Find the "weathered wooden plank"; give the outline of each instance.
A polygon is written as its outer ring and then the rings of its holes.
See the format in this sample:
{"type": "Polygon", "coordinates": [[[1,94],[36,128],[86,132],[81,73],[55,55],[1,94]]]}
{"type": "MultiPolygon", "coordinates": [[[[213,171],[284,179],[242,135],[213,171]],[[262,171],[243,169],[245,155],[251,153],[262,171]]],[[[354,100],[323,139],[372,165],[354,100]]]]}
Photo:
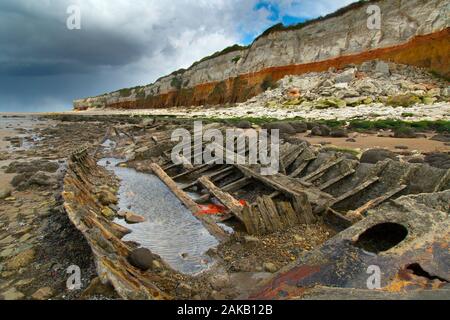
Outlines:
{"type": "Polygon", "coordinates": [[[294,148],[294,150],[289,153],[286,157],[282,159],[282,162],[284,166],[286,169],[293,164],[296,160],[304,151],[306,147],[306,143],[305,145],[304,143],[294,148]]]}
{"type": "Polygon", "coordinates": [[[351,170],[345,172],[342,174],[341,174],[335,178],[332,179],[319,186],[319,189],[323,191],[340,181],[356,172],[357,171],[353,169],[349,169],[351,170]]]}
{"type": "Polygon", "coordinates": [[[265,207],[270,217],[272,225],[274,225],[275,229],[274,231],[282,230],[285,224],[283,220],[279,214],[276,206],[274,202],[271,198],[267,196],[263,196],[262,198],[265,204],[265,207]]]}
{"type": "Polygon", "coordinates": [[[369,201],[362,206],[355,210],[349,212],[348,217],[353,220],[359,220],[363,218],[365,213],[369,210],[373,208],[378,206],[384,202],[388,200],[400,192],[407,188],[407,185],[401,185],[389,191],[384,194],[384,195],[377,198],[369,201]]]}
{"type": "Polygon", "coordinates": [[[301,222],[298,217],[293,208],[290,202],[286,201],[277,201],[276,203],[278,210],[279,214],[284,216],[287,222],[287,226],[291,227],[296,225],[300,223],[301,222]]]}
{"type": "Polygon", "coordinates": [[[289,176],[294,178],[300,176],[306,168],[313,160],[317,159],[317,157],[312,157],[314,158],[307,159],[302,162],[302,164],[300,164],[298,168],[293,171],[289,176]]]}
{"type": "Polygon", "coordinates": [[[312,181],[316,179],[323,173],[334,166],[338,165],[340,163],[347,158],[344,157],[341,157],[334,161],[332,161],[322,166],[315,171],[310,174],[306,176],[301,180],[305,181],[312,181]]]}
{"type": "Polygon", "coordinates": [[[250,205],[247,207],[251,209],[250,210],[251,216],[254,222],[254,225],[256,229],[256,234],[261,235],[263,235],[269,232],[266,226],[261,213],[257,205],[250,205]]]}
{"type": "Polygon", "coordinates": [[[189,170],[185,172],[180,174],[173,177],[171,178],[174,180],[184,177],[197,172],[201,172],[203,170],[207,171],[210,167],[210,165],[209,164],[206,164],[198,166],[191,170],[189,170]]]}
{"type": "Polygon", "coordinates": [[[228,173],[236,169],[232,166],[228,166],[223,169],[207,175],[209,178],[214,179],[218,178],[220,176],[225,173],[228,173]]]}
{"type": "Polygon", "coordinates": [[[301,221],[306,224],[312,224],[316,222],[317,220],[316,216],[313,213],[311,205],[306,194],[303,193],[298,195],[293,198],[293,202],[294,208],[300,220],[301,221]]]}
{"type": "Polygon", "coordinates": [[[310,162],[311,161],[317,158],[316,154],[310,147],[306,146],[300,156],[296,159],[292,165],[293,169],[294,169],[292,173],[291,172],[291,176],[296,177],[300,175],[301,173],[302,172],[298,173],[301,169],[300,168],[303,164],[303,170],[310,162]],[[307,162],[306,164],[304,163],[307,162]]]}
{"type": "MultiPolygon", "coordinates": [[[[234,167],[230,166],[229,166],[224,169],[219,170],[204,176],[213,180],[215,178],[219,179],[221,176],[225,177],[229,175],[231,171],[235,169],[234,167]]],[[[199,182],[196,180],[187,185],[182,188],[184,190],[188,189],[198,184],[199,182]]]]}
{"type": "Polygon", "coordinates": [[[244,188],[246,186],[251,183],[252,179],[247,177],[244,177],[227,185],[222,187],[223,190],[227,192],[233,192],[240,189],[244,188]]]}
{"type": "Polygon", "coordinates": [[[255,234],[259,234],[258,227],[258,219],[255,215],[251,206],[244,206],[242,210],[242,215],[248,222],[245,226],[247,230],[247,233],[251,235],[255,234]]]}
{"type": "Polygon", "coordinates": [[[257,172],[257,169],[251,168],[245,166],[235,165],[245,176],[253,178],[276,190],[281,192],[287,195],[292,198],[306,192],[310,202],[319,205],[324,205],[329,202],[333,200],[332,196],[323,192],[315,187],[306,186],[302,185],[300,181],[296,179],[283,175],[279,174],[268,176],[264,176],[257,172]]]}
{"type": "Polygon", "coordinates": [[[378,177],[374,177],[367,180],[355,188],[351,190],[340,196],[333,201],[331,202],[329,206],[331,207],[339,203],[352,196],[353,196],[367,188],[376,182],[381,178],[378,177]]]}
{"type": "Polygon", "coordinates": [[[276,229],[276,227],[271,218],[271,216],[267,208],[264,200],[262,197],[258,197],[256,201],[256,204],[260,213],[260,216],[261,220],[265,227],[265,232],[268,233],[274,232],[276,229]]]}

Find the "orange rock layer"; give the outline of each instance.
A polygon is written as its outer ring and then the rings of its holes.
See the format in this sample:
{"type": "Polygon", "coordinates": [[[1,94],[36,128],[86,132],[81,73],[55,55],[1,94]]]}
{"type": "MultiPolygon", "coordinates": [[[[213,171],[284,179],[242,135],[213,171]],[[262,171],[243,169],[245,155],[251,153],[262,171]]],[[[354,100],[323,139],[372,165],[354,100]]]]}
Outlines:
{"type": "Polygon", "coordinates": [[[349,64],[359,64],[365,61],[377,59],[426,68],[447,77],[450,76],[449,56],[450,48],[450,27],[439,32],[422,36],[417,36],[407,43],[385,48],[376,49],[352,55],[341,56],[336,58],[318,62],[269,68],[257,72],[242,75],[219,82],[204,83],[193,88],[178,90],[140,100],[113,104],[108,106],[109,108],[126,109],[147,109],[180,106],[192,106],[242,102],[261,93],[265,87],[269,86],[287,75],[299,75],[304,73],[325,71],[332,67],[340,69],[349,64]]]}

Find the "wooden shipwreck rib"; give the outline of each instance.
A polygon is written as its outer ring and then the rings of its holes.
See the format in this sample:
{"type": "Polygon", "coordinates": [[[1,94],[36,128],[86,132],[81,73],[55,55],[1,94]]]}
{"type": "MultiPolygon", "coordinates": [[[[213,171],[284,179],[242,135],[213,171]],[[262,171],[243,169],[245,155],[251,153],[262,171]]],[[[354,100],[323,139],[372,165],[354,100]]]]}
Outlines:
{"type": "Polygon", "coordinates": [[[85,149],[74,153],[69,161],[67,173],[65,178],[63,195],[64,201],[64,207],[70,219],[76,228],[83,234],[92,250],[94,256],[98,274],[102,282],[108,282],[112,284],[119,295],[125,299],[147,300],[152,299],[172,299],[169,295],[158,288],[154,283],[155,274],[144,273],[131,265],[127,259],[131,251],[130,247],[120,239],[130,231],[105,218],[102,214],[102,206],[94,196],[96,190],[100,185],[108,183],[106,170],[98,166],[85,149]]]}
{"type": "MultiPolygon", "coordinates": [[[[287,146],[281,156],[284,172],[269,176],[260,175],[260,166],[238,165],[228,165],[172,166],[168,160],[168,155],[160,154],[167,159],[165,164],[151,164],[150,168],[195,216],[200,219],[210,233],[223,241],[228,236],[216,222],[222,221],[212,216],[198,214],[200,210],[199,202],[214,198],[228,210],[227,215],[231,215],[241,222],[248,234],[261,235],[283,230],[299,224],[310,224],[322,220],[343,229],[352,225],[354,221],[369,217],[383,204],[392,207],[390,200],[395,200],[404,195],[433,193],[450,189],[450,170],[442,170],[419,164],[409,164],[386,160],[375,165],[361,164],[357,161],[335,152],[318,152],[304,144],[287,146]],[[194,187],[205,193],[198,199],[192,199],[186,191],[194,187]],[[242,204],[242,197],[248,190],[256,192],[256,196],[242,204]],[[266,189],[264,193],[259,190],[263,185],[266,189]]],[[[64,184],[64,206],[70,219],[77,229],[81,231],[92,249],[99,276],[103,282],[110,282],[123,299],[172,299],[172,295],[157,284],[167,280],[152,271],[142,272],[127,262],[131,249],[121,238],[130,231],[105,218],[102,212],[103,207],[94,194],[99,187],[110,184],[107,171],[99,166],[84,148],[73,154],[69,162],[64,184]]],[[[270,293],[259,293],[258,297],[275,297],[270,293]]],[[[155,146],[166,143],[162,138],[155,146]]]]}
{"type": "MultiPolygon", "coordinates": [[[[389,177],[390,160],[386,160],[369,170],[367,175],[361,176],[362,167],[358,161],[347,159],[344,154],[330,153],[325,158],[326,152],[320,155],[305,143],[295,145],[286,143],[282,147],[280,157],[283,173],[267,176],[261,175],[261,165],[221,165],[205,164],[174,174],[171,179],[176,186],[176,180],[184,186],[173,192],[184,204],[187,194],[179,191],[201,186],[207,193],[193,201],[200,203],[215,198],[227,208],[229,214],[233,215],[242,223],[249,234],[266,234],[285,229],[297,224],[311,224],[322,218],[333,222],[338,225],[349,226],[353,221],[361,219],[368,210],[379,205],[393,197],[405,194],[409,185],[402,183],[405,179],[416,185],[411,171],[414,166],[409,164],[402,164],[408,168],[397,181],[389,177]],[[263,185],[274,191],[268,196],[259,196],[254,203],[243,204],[232,194],[254,183],[263,185]],[[358,197],[364,199],[364,203],[354,209],[350,207],[343,212],[335,207],[358,197]],[[220,181],[236,173],[242,174],[235,179],[219,186],[220,181]]],[[[418,190],[414,192],[435,192],[447,188],[450,180],[447,172],[441,171],[444,180],[435,181],[433,190],[418,190]]],[[[229,159],[237,159],[241,156],[217,145],[225,156],[224,163],[229,159]]],[[[164,174],[163,182],[170,175],[164,174]]],[[[419,165],[413,170],[417,170],[424,166],[419,165]]],[[[245,159],[240,159],[239,163],[245,163],[245,159]]],[[[165,168],[174,169],[168,164],[165,168]]]]}

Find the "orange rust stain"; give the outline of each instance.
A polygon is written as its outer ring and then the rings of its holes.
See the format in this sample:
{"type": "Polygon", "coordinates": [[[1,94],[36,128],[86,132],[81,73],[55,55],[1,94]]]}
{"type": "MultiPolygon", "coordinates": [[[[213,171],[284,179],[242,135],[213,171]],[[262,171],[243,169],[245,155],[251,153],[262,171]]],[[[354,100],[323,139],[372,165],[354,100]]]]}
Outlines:
{"type": "Polygon", "coordinates": [[[219,82],[204,83],[189,89],[183,89],[162,94],[145,99],[108,105],[109,108],[126,109],[149,109],[180,106],[192,106],[242,102],[262,92],[261,84],[266,81],[276,82],[288,75],[298,75],[310,72],[318,72],[325,71],[332,67],[340,69],[350,64],[359,64],[370,60],[379,59],[397,63],[413,65],[430,69],[446,77],[450,77],[450,27],[438,32],[422,36],[417,36],[406,43],[390,47],[376,49],[356,54],[343,56],[323,61],[302,64],[268,68],[257,72],[242,75],[219,82]]]}
{"type": "Polygon", "coordinates": [[[321,268],[318,266],[313,266],[303,265],[295,268],[286,273],[281,275],[274,279],[271,283],[266,286],[259,292],[249,297],[252,300],[261,300],[284,299],[300,296],[305,292],[307,288],[297,286],[298,281],[319,272],[321,268]]]}

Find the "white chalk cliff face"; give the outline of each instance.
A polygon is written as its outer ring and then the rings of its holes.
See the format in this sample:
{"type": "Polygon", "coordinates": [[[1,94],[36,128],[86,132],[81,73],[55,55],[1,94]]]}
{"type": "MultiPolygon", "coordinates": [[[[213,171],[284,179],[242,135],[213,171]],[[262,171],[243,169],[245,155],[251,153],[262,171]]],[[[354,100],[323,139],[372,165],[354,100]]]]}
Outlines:
{"type": "Polygon", "coordinates": [[[150,108],[212,104],[243,101],[263,91],[261,83],[276,81],[289,74],[300,74],[305,72],[326,70],[330,67],[341,67],[346,64],[376,59],[381,59],[426,67],[447,76],[450,74],[448,58],[449,46],[449,2],[445,0],[380,0],[354,5],[350,9],[298,29],[273,32],[259,38],[249,48],[234,51],[197,63],[189,69],[162,78],[150,85],[133,89],[126,89],[97,97],[74,101],[75,109],[98,107],[127,108],[150,108]],[[381,29],[370,30],[366,24],[371,15],[366,12],[370,5],[377,5],[381,10],[381,29]]]}

